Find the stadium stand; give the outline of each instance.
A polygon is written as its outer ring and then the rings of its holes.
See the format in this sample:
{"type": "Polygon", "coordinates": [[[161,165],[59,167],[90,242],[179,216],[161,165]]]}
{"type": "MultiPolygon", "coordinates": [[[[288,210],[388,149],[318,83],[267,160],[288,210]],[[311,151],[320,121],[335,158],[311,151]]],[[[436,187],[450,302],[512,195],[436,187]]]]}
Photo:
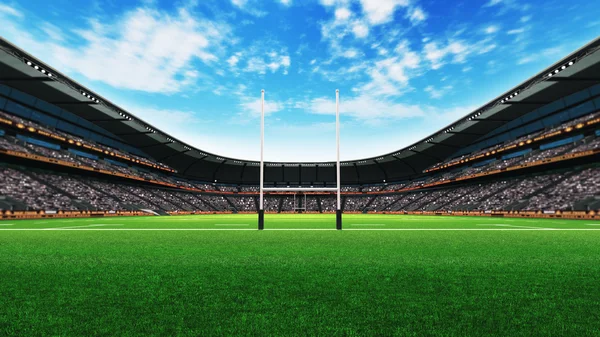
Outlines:
{"type": "MultiPolygon", "coordinates": [[[[543,99],[516,105],[492,102],[466,118],[409,148],[379,157],[342,163],[342,207],[345,212],[507,212],[600,211],[600,84],[585,82],[577,87],[556,81],[554,90],[547,94],[537,85],[547,78],[541,72],[535,79],[514,89],[520,100],[527,101],[527,90],[539,89],[543,99]]],[[[51,104],[48,100],[53,94],[80,93],[85,88],[57,72],[55,87],[40,88],[17,83],[0,83],[0,209],[4,211],[150,211],[161,214],[224,212],[256,212],[258,206],[257,163],[220,157],[194,149],[142,122],[108,102],[71,110],[51,104]],[[95,119],[112,121],[115,123],[94,123],[95,119]]],[[[330,163],[303,164],[271,163],[266,171],[268,186],[332,186],[334,165],[330,163]],[[301,182],[283,181],[288,176],[301,182]]],[[[336,212],[335,194],[320,194],[296,195],[272,193],[265,195],[265,212],[336,212]]],[[[0,61],[0,70],[18,66],[20,61],[9,64],[0,61]]],[[[586,57],[595,53],[586,49],[579,51],[586,57]]],[[[23,51],[14,49],[15,55],[26,55],[23,51]]]]}

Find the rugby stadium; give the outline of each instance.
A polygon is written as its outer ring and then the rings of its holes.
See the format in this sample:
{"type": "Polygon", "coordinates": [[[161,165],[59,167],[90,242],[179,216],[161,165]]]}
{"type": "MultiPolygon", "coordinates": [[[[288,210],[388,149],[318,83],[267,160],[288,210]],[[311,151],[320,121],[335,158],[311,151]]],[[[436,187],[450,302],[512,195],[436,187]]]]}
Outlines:
{"type": "Polygon", "coordinates": [[[433,134],[398,150],[352,161],[284,162],[246,160],[209,152],[184,141],[111,102],[111,98],[88,88],[8,40],[0,38],[0,330],[2,336],[207,336],[211,335],[252,336],[525,336],[541,335],[600,336],[600,287],[600,39],[594,40],[433,134]]]}

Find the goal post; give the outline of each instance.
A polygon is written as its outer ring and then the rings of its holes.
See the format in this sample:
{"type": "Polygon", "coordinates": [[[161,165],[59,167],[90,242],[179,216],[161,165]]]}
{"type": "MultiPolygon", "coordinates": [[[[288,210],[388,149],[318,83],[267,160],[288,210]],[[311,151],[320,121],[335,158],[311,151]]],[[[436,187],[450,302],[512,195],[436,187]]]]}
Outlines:
{"type": "Polygon", "coordinates": [[[264,174],[264,103],[265,91],[263,88],[261,91],[261,128],[260,151],[260,181],[259,192],[260,194],[259,199],[258,222],[258,230],[263,230],[264,228],[264,174]]]}
{"type": "MultiPolygon", "coordinates": [[[[263,231],[265,214],[264,201],[264,192],[300,192],[304,193],[319,192],[334,192],[336,195],[336,229],[341,231],[342,227],[341,190],[340,167],[340,127],[339,104],[339,90],[336,88],[336,104],[335,108],[336,118],[336,187],[264,187],[264,120],[265,114],[264,110],[265,90],[261,90],[261,129],[260,152],[260,174],[259,197],[258,222],[258,229],[263,231]]],[[[304,198],[304,207],[306,207],[306,193],[304,198]]],[[[294,204],[296,199],[294,194],[294,204]]]]}
{"type": "Polygon", "coordinates": [[[342,220],[341,197],[341,193],[340,180],[341,182],[340,173],[341,170],[340,165],[340,126],[339,103],[339,89],[336,89],[336,177],[337,197],[336,220],[336,230],[342,230],[342,220]]]}

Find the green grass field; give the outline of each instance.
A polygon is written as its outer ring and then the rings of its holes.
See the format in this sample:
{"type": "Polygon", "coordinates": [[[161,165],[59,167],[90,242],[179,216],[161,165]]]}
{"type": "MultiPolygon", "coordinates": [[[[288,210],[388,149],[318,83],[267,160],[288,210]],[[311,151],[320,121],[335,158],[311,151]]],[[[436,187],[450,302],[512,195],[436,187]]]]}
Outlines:
{"type": "Polygon", "coordinates": [[[344,215],[344,231],[335,231],[335,215],[267,215],[265,221],[265,231],[256,231],[257,215],[208,215],[192,216],[0,221],[0,336],[23,336],[424,336],[600,336],[600,221],[382,215],[344,215]]]}

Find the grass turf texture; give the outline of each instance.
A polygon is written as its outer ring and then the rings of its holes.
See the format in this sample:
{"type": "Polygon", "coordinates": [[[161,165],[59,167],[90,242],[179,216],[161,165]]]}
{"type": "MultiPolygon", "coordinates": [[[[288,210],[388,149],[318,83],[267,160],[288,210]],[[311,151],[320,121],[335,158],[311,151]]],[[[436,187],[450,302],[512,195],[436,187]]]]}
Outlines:
{"type": "MultiPolygon", "coordinates": [[[[116,231],[108,229],[194,229],[203,228],[256,229],[256,215],[203,216],[7,221],[0,222],[0,335],[78,336],[103,335],[139,336],[178,335],[189,336],[228,335],[309,336],[313,335],[484,336],[520,336],[543,335],[590,336],[600,334],[598,315],[600,311],[600,230],[572,231],[562,229],[600,229],[599,221],[591,221],[376,215],[344,215],[344,225],[347,229],[367,227],[374,230],[312,231],[203,230],[199,231],[116,231]],[[478,229],[470,231],[382,231],[383,228],[424,229],[478,229]],[[54,231],[45,228],[71,227],[54,231]]],[[[266,215],[266,228],[334,228],[334,215],[266,215]]]]}

